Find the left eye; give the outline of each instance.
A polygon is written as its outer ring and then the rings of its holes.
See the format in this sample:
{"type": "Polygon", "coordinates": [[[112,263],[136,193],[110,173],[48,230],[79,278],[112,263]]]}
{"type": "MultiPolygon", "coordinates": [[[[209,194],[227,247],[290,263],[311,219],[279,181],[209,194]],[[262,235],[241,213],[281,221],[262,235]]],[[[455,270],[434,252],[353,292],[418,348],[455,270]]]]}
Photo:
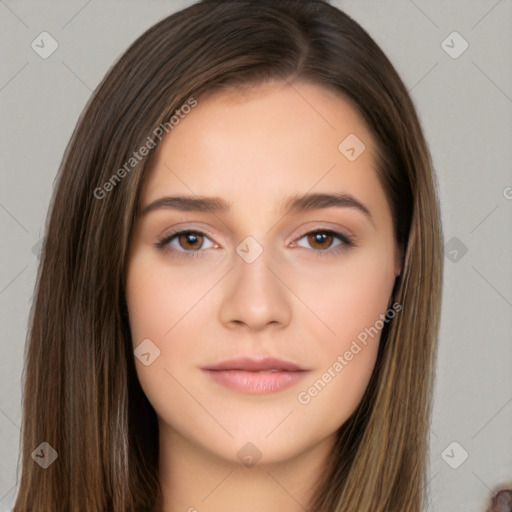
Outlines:
{"type": "Polygon", "coordinates": [[[342,245],[351,245],[351,240],[346,235],[329,230],[318,230],[307,233],[300,238],[299,241],[306,238],[310,247],[320,252],[324,252],[328,249],[342,245]],[[338,244],[333,244],[337,238],[338,244]]]}

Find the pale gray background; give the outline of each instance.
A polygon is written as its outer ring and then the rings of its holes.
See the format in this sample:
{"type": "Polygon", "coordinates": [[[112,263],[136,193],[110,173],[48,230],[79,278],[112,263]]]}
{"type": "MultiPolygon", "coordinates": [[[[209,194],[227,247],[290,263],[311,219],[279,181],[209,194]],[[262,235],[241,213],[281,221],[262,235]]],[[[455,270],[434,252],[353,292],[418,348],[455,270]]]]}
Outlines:
{"type": "MultiPolygon", "coordinates": [[[[418,109],[438,174],[446,243],[456,236],[447,248],[443,311],[435,405],[431,429],[430,500],[428,511],[483,511],[490,491],[512,480],[512,139],[512,0],[449,1],[401,0],[385,1],[354,0],[332,2],[354,17],[383,48],[403,78],[418,109]],[[446,53],[440,44],[455,30],[469,43],[469,48],[455,60],[446,53]],[[456,470],[449,466],[460,463],[463,448],[470,455],[456,470]],[[445,450],[455,440],[460,446],[445,450]],[[467,248],[467,254],[460,250],[460,242],[467,248]]],[[[188,1],[0,1],[2,70],[0,75],[1,137],[0,224],[2,246],[0,276],[1,345],[0,438],[0,511],[9,510],[15,495],[21,415],[21,377],[28,315],[38,263],[37,250],[59,162],[82,108],[110,65],[136,37],[161,18],[192,3],[188,1]],[[32,50],[31,42],[44,30],[58,40],[59,48],[45,61],[32,50]]]]}

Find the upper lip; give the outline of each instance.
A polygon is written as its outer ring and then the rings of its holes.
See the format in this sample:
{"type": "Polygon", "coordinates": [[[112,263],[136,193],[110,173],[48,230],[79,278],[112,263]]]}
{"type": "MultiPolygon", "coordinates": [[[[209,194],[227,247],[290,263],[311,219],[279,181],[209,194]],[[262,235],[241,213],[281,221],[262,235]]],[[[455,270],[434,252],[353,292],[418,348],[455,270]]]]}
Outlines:
{"type": "Polygon", "coordinates": [[[213,365],[202,368],[208,370],[229,370],[252,371],[278,370],[283,371],[305,371],[294,363],[287,361],[271,357],[258,358],[248,357],[237,357],[235,358],[229,359],[213,365]]]}

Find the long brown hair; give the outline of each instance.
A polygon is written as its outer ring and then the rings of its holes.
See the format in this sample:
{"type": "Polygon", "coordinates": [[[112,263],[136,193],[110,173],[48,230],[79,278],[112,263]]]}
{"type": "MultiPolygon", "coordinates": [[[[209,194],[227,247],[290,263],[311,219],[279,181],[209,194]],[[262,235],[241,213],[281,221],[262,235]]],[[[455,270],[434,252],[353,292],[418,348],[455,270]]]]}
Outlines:
{"type": "Polygon", "coordinates": [[[148,157],[125,166],[139,147],[160,142],[157,129],[192,97],[199,102],[207,93],[277,80],[311,82],[338,91],[362,116],[376,140],[378,174],[392,211],[396,241],[402,252],[403,269],[395,284],[394,297],[403,309],[382,332],[377,362],[364,397],[355,412],[339,430],[336,446],[310,507],[310,512],[421,511],[423,504],[442,277],[441,232],[434,172],[418,117],[404,85],[386,56],[359,24],[324,0],[204,0],[161,20],[139,37],[111,68],[83,111],[64,155],[50,209],[27,342],[23,400],[23,427],[20,485],[14,511],[148,511],[158,507],[160,493],[157,470],[158,440],[156,417],[136,378],[124,290],[127,249],[137,211],[138,197],[148,157]],[[55,461],[44,470],[31,454],[45,441],[59,454],[55,461]]]}

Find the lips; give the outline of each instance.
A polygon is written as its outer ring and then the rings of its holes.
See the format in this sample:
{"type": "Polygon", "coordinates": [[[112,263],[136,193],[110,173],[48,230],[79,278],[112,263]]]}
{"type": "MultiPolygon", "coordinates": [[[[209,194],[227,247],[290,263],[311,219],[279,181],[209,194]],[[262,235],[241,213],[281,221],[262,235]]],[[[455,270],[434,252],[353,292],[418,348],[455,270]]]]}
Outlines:
{"type": "Polygon", "coordinates": [[[296,384],[308,371],[291,362],[269,357],[258,359],[247,357],[238,357],[202,369],[213,381],[228,389],[239,392],[251,394],[261,394],[276,393],[296,384]]]}
{"type": "Polygon", "coordinates": [[[206,370],[218,371],[223,370],[237,370],[249,372],[271,372],[288,371],[295,372],[304,370],[294,363],[270,357],[266,357],[261,359],[257,359],[246,357],[238,357],[218,363],[218,364],[203,368],[206,370]]]}

